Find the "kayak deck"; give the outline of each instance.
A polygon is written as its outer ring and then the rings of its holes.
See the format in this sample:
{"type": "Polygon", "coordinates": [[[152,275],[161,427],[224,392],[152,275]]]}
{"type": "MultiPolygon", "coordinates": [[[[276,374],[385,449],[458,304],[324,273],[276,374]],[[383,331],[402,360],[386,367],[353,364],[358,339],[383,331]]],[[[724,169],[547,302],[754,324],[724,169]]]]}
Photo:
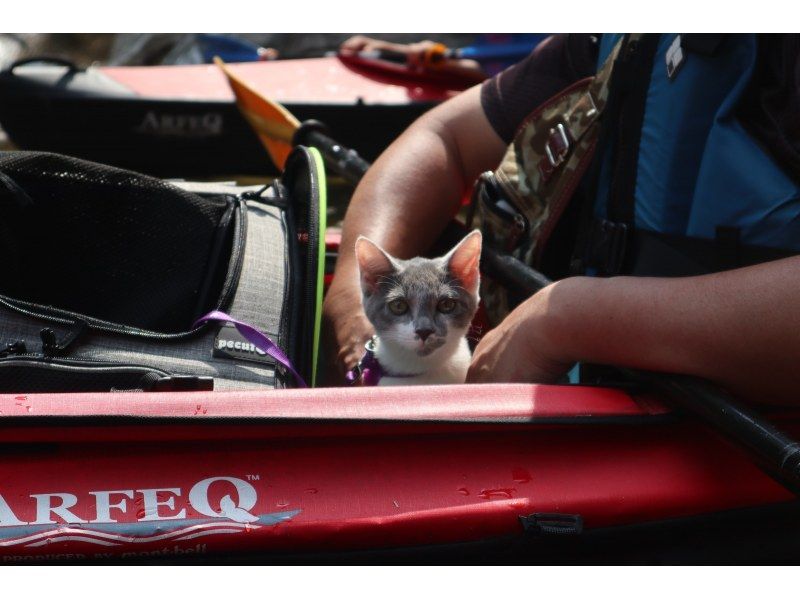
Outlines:
{"type": "MultiPolygon", "coordinates": [[[[0,468],[0,492],[9,508],[0,516],[0,559],[71,554],[86,559],[255,553],[295,554],[456,544],[527,535],[521,519],[542,513],[575,516],[583,532],[792,501],[792,495],[760,471],[746,455],[700,424],[673,416],[657,401],[611,389],[533,385],[468,385],[440,387],[328,389],[259,392],[8,395],[0,397],[0,424],[7,452],[0,468]],[[37,521],[39,501],[50,501],[52,522],[37,521]]],[[[800,431],[800,418],[786,415],[780,424],[789,430],[800,431]]]]}

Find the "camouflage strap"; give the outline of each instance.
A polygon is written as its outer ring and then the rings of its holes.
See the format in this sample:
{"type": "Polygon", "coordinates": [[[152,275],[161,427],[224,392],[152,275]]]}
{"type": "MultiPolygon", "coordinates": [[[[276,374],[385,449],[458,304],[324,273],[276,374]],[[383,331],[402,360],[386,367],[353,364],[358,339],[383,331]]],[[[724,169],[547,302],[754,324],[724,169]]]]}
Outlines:
{"type": "MultiPolygon", "coordinates": [[[[608,102],[610,81],[615,62],[625,43],[637,42],[641,34],[633,34],[617,43],[595,76],[578,81],[540,106],[523,121],[495,173],[484,174],[473,198],[475,212],[479,218],[486,241],[496,249],[507,252],[529,265],[538,267],[544,247],[592,160],[599,133],[599,119],[608,102]]],[[[482,286],[481,293],[491,320],[498,323],[512,307],[507,291],[488,278],[482,286]]]]}

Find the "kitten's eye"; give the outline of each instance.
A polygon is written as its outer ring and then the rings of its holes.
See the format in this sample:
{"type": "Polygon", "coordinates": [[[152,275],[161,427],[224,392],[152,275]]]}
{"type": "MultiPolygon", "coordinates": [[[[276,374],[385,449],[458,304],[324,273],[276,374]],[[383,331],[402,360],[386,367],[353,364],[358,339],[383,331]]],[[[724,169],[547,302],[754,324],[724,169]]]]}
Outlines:
{"type": "Polygon", "coordinates": [[[437,308],[439,312],[446,313],[450,313],[455,309],[456,305],[456,301],[451,298],[442,298],[438,303],[437,308]]]}
{"type": "Polygon", "coordinates": [[[408,305],[405,299],[394,299],[388,303],[389,310],[395,315],[402,315],[408,311],[408,305]]]}

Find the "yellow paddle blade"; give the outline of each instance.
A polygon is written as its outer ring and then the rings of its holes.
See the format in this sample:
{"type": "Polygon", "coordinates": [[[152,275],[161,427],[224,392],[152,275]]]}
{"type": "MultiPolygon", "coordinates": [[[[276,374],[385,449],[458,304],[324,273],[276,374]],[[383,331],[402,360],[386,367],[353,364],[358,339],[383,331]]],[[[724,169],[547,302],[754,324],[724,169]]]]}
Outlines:
{"type": "Polygon", "coordinates": [[[257,92],[236,75],[231,72],[219,57],[215,57],[214,62],[226,76],[229,84],[235,95],[238,108],[256,132],[274,164],[282,171],[286,160],[292,149],[292,137],[301,124],[291,113],[278,103],[265,97],[257,92]]]}

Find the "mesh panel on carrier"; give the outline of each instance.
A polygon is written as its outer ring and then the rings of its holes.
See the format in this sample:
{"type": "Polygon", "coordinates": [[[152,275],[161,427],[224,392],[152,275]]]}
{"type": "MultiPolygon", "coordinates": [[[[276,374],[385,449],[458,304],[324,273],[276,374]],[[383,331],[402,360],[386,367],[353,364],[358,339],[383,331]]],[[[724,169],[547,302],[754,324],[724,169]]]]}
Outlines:
{"type": "Polygon", "coordinates": [[[230,204],[222,197],[201,197],[154,178],[115,168],[60,155],[34,152],[0,153],[0,294],[23,301],[65,309],[99,319],[153,331],[169,333],[187,331],[196,315],[213,308],[221,290],[222,278],[209,265],[227,268],[231,237],[222,229],[230,204]],[[211,282],[210,293],[200,292],[211,282]]]}

